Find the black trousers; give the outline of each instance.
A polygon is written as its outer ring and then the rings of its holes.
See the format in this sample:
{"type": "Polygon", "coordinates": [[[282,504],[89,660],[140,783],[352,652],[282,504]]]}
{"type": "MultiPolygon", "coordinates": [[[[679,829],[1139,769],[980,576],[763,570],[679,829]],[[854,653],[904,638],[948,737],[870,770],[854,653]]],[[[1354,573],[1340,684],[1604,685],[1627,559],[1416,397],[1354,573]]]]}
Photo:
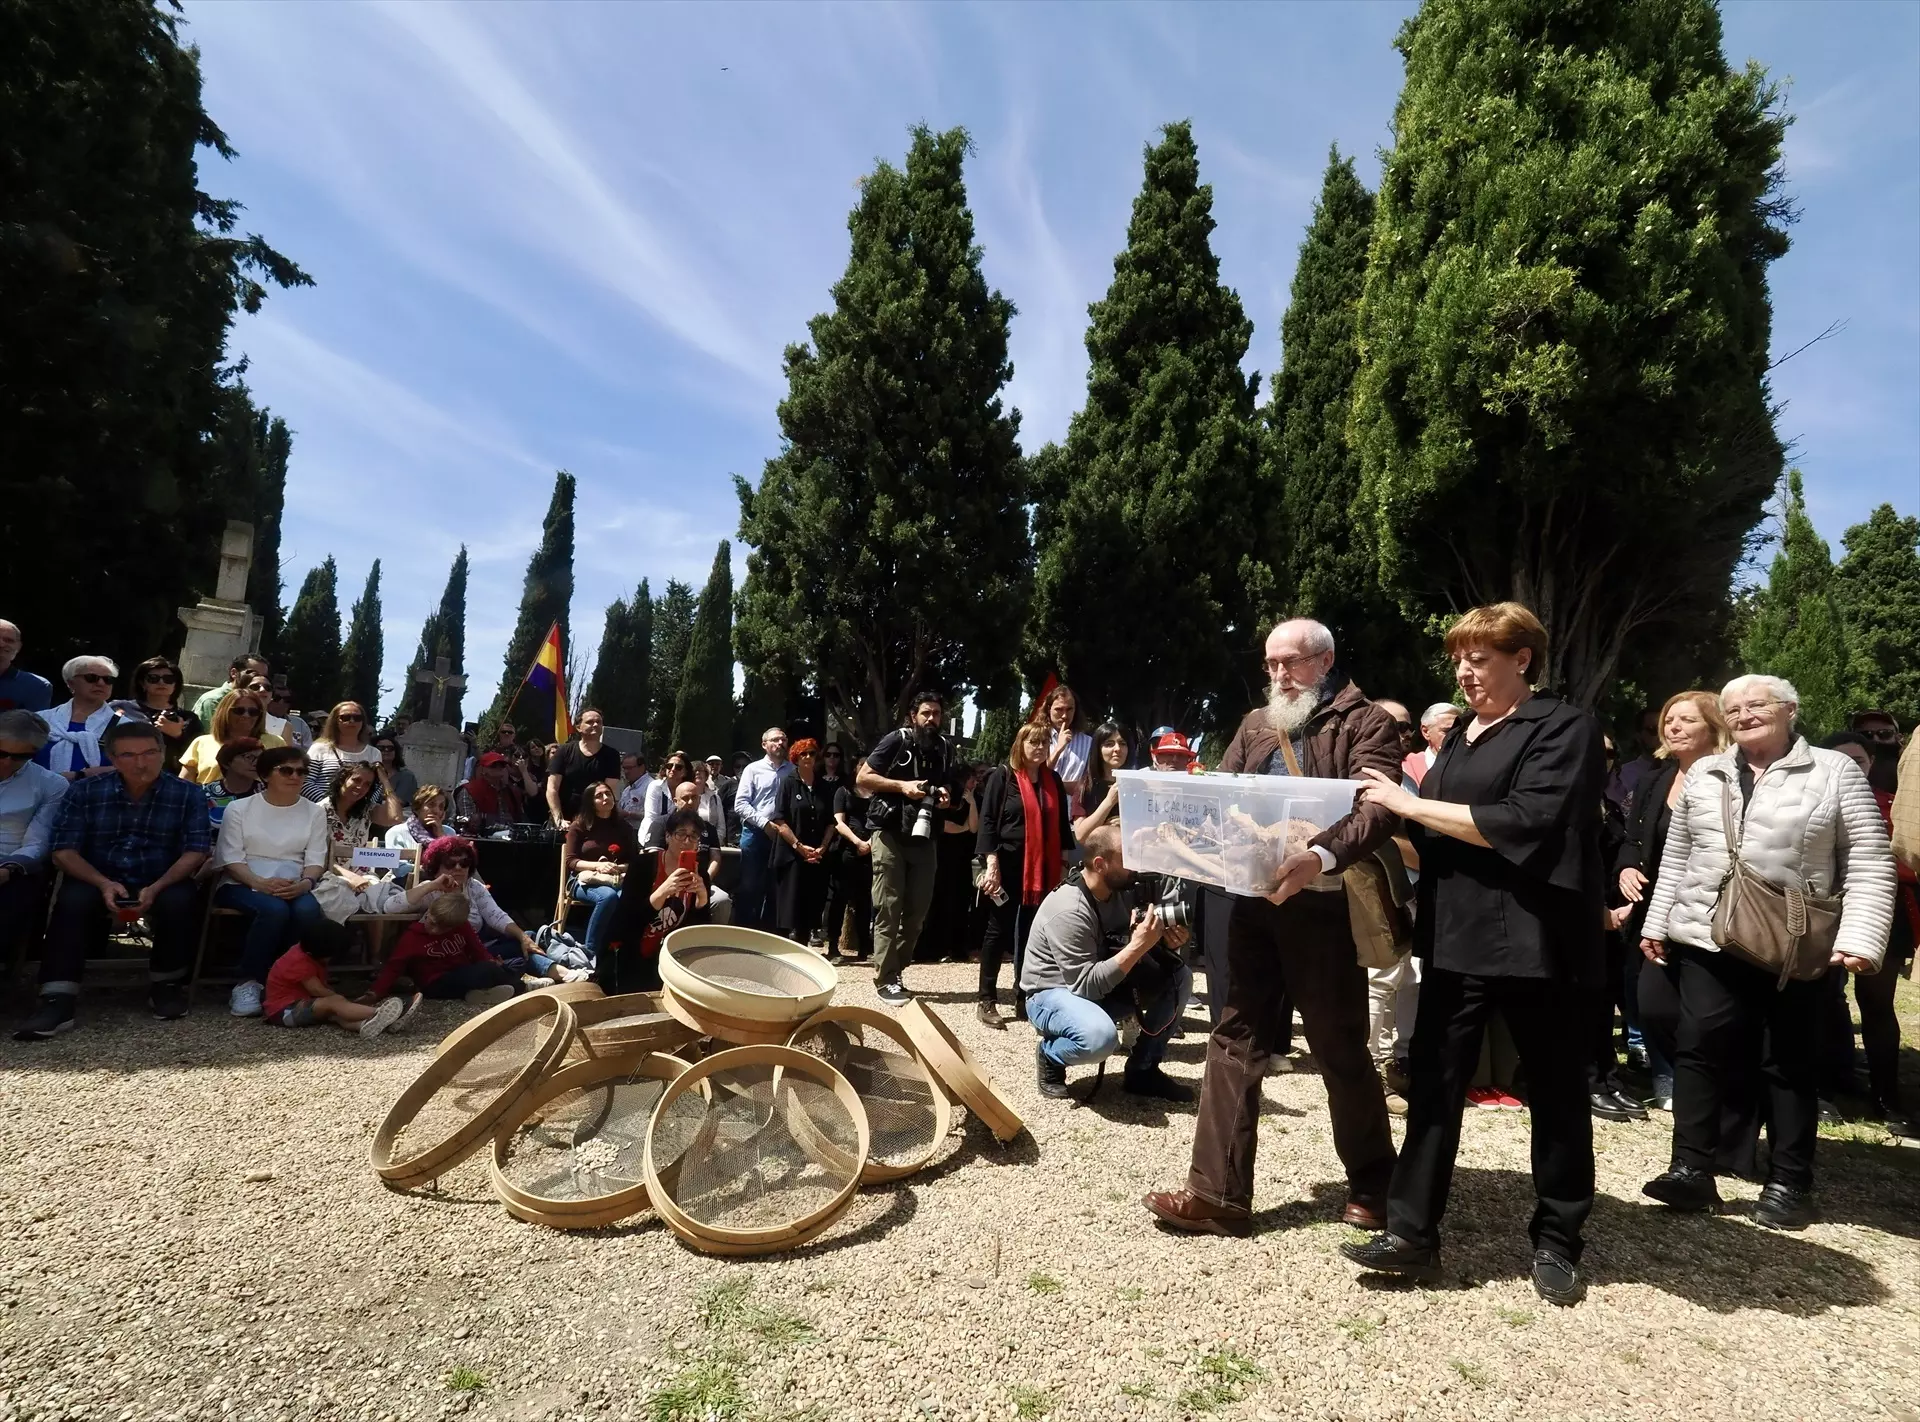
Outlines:
{"type": "Polygon", "coordinates": [[[1605,953],[1604,968],[1599,982],[1590,988],[1592,1047],[1588,1071],[1589,1087],[1593,1092],[1616,1091],[1623,1085],[1619,1073],[1619,1059],[1615,1039],[1615,1009],[1625,977],[1624,953],[1620,936],[1616,931],[1604,934],[1605,953]]]}
{"type": "MultiPolygon", "coordinates": [[[[1719,1137],[1715,1163],[1716,1174],[1752,1178],[1757,1172],[1757,1153],[1760,1124],[1757,1060],[1741,1070],[1737,1064],[1723,1076],[1722,1084],[1719,1137]]],[[[1637,981],[1641,1028],[1650,1053],[1657,1052],[1672,1067],[1681,1015],[1676,950],[1669,945],[1669,963],[1662,965],[1644,961],[1637,981]]]]}
{"type": "Polygon", "coordinates": [[[1854,977],[1854,994],[1860,1010],[1860,1034],[1867,1058],[1872,1095],[1881,1106],[1891,1111],[1899,1107],[1898,1063],[1901,1032],[1893,1001],[1902,966],[1913,951],[1914,935],[1905,911],[1906,886],[1902,886],[1900,897],[1896,899],[1895,921],[1883,965],[1878,973],[1854,977]]]}
{"type": "Polygon", "coordinates": [[[464,997],[466,992],[510,985],[518,991],[521,987],[519,974],[498,961],[483,963],[463,963],[448,970],[422,990],[424,996],[435,999],[452,999],[464,997]]]}
{"type": "Polygon", "coordinates": [[[1667,950],[1676,967],[1681,1016],[1676,1038],[1673,1164],[1711,1172],[1719,1170],[1724,1123],[1723,1094],[1727,1085],[1751,1074],[1757,1062],[1772,1146],[1768,1179],[1796,1189],[1811,1188],[1818,1119],[1820,1017],[1827,989],[1823,980],[1790,983],[1778,990],[1774,977],[1727,954],[1669,942],[1667,950]]]}
{"type": "MultiPolygon", "coordinates": [[[[104,940],[109,924],[109,913],[99,890],[74,878],[63,881],[48,926],[40,973],[42,990],[77,994],[89,949],[104,940]]],[[[145,916],[154,940],[148,975],[153,982],[184,981],[189,974],[198,924],[199,897],[191,881],[177,882],[159,894],[145,916]]],[[[138,894],[144,886],[126,882],[128,892],[138,894]]]]}
{"type": "Polygon", "coordinates": [[[1019,982],[1028,938],[1038,906],[1021,903],[1020,884],[1021,856],[999,853],[1000,883],[1006,898],[1000,905],[982,895],[986,906],[985,930],[981,944],[977,994],[982,1002],[995,1003],[1000,969],[1010,949],[1013,962],[1013,986],[1017,1003],[1023,1000],[1019,990],[1019,982]]]}
{"type": "Polygon", "coordinates": [[[1358,965],[1344,893],[1306,891],[1278,906],[1259,898],[1237,899],[1229,923],[1229,982],[1225,1008],[1209,1042],[1188,1187],[1203,1198],[1219,1204],[1250,1205],[1253,1196],[1258,1114],[1268,1059],[1290,1030],[1291,999],[1299,1005],[1305,1029],[1326,1087],[1334,1144],[1354,1196],[1377,1200],[1394,1172],[1394,1151],[1382,1084],[1369,1051],[1369,1004],[1365,971],[1358,965]]]}
{"type": "Polygon", "coordinates": [[[44,911],[48,880],[43,873],[26,871],[15,865],[5,882],[0,884],[0,960],[9,960],[14,944],[29,934],[37,934],[44,911]]]}
{"type": "Polygon", "coordinates": [[[1497,1008],[1507,1023],[1527,1076],[1536,1205],[1528,1231],[1534,1244],[1577,1262],[1583,1249],[1582,1228],[1593,1206],[1595,1179],[1591,1118],[1587,1099],[1587,1037],[1580,1027],[1591,1010],[1591,997],[1576,985],[1558,980],[1471,976],[1439,969],[1429,962],[1425,966],[1410,1054],[1411,1085],[1406,1133],[1389,1192],[1387,1219],[1391,1232],[1419,1246],[1438,1248],[1457,1155],[1465,1097],[1479,1059],[1482,1037],[1489,1014],[1497,1008]]]}
{"type": "Polygon", "coordinates": [[[872,876],[870,859],[844,844],[840,854],[831,864],[824,923],[829,952],[838,951],[846,917],[852,914],[857,953],[860,958],[870,958],[873,946],[872,923],[872,876]]]}

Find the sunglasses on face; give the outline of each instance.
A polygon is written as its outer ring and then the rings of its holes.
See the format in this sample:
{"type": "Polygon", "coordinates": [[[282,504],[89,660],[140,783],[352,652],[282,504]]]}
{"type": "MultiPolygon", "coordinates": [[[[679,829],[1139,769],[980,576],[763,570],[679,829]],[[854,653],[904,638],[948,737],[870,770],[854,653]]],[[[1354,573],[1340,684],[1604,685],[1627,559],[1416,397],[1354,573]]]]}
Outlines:
{"type": "Polygon", "coordinates": [[[364,716],[356,713],[343,713],[336,718],[342,723],[359,723],[364,721],[364,716]]]}
{"type": "Polygon", "coordinates": [[[172,674],[163,672],[150,672],[143,675],[142,681],[147,684],[177,684],[178,678],[172,674]]]}
{"type": "Polygon", "coordinates": [[[307,772],[305,766],[288,763],[276,766],[271,773],[277,775],[304,777],[307,772]]]}
{"type": "Polygon", "coordinates": [[[471,870],[473,866],[472,861],[467,859],[447,859],[442,862],[442,870],[471,870]]]}
{"type": "Polygon", "coordinates": [[[93,683],[111,683],[113,678],[109,675],[95,672],[83,672],[75,674],[75,679],[93,683]]]}
{"type": "Polygon", "coordinates": [[[229,714],[235,716],[257,717],[262,714],[258,707],[244,706],[232,708],[229,714]]]}

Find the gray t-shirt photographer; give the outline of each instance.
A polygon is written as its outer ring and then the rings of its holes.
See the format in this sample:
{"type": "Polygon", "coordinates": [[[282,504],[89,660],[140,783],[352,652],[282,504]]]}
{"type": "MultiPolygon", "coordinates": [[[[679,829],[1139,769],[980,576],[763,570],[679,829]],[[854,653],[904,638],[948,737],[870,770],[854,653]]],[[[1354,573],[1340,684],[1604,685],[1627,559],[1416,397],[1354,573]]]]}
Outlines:
{"type": "Polygon", "coordinates": [[[1132,894],[1116,891],[1104,902],[1096,901],[1078,873],[1049,894],[1035,912],[1019,986],[1027,994],[1063,987],[1088,1000],[1100,1001],[1118,989],[1127,974],[1119,965],[1118,953],[1131,929],[1132,894]],[[1102,953],[1110,944],[1113,951],[1102,953]]]}

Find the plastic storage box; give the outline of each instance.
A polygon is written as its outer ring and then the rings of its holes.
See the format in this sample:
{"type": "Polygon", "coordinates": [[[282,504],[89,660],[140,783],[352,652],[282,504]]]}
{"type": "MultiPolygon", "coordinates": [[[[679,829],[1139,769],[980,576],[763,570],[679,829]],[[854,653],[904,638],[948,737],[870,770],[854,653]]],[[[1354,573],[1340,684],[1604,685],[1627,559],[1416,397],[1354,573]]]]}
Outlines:
{"type": "Polygon", "coordinates": [[[1305,848],[1311,837],[1351,812],[1358,781],[1265,775],[1192,774],[1150,771],[1118,771],[1120,822],[1127,868],[1195,880],[1244,896],[1263,896],[1276,888],[1280,867],[1287,855],[1305,848]]]}

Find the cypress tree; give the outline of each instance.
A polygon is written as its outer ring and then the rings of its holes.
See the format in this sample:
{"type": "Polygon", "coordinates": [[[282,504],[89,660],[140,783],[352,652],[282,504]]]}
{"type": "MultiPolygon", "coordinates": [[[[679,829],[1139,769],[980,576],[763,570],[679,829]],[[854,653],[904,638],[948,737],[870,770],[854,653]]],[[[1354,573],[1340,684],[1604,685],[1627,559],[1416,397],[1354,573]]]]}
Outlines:
{"type": "Polygon", "coordinates": [[[285,492],[291,437],[286,422],[264,409],[251,411],[252,440],[259,457],[253,510],[254,548],[247,589],[247,602],[262,618],[261,650],[272,661],[285,618],[280,558],[285,492]]]}
{"type": "Polygon", "coordinates": [[[1430,614],[1511,597],[1531,606],[1550,630],[1544,677],[1583,706],[1681,640],[1698,640],[1704,610],[1725,607],[1725,590],[1782,467],[1766,381],[1770,330],[1767,267],[1788,248],[1778,165],[1785,120],[1760,68],[1730,69],[1713,0],[1648,0],[1630,5],[1571,5],[1559,0],[1427,0],[1397,38],[1407,71],[1385,167],[1358,321],[1361,367],[1355,383],[1352,430],[1385,575],[1413,614],[1430,614]]]}
{"type": "Polygon", "coordinates": [[[1800,695],[1799,726],[1814,741],[1844,726],[1853,663],[1846,629],[1835,594],[1835,577],[1829,549],[1806,513],[1801,473],[1795,468],[1788,475],[1781,545],[1770,567],[1767,585],[1756,594],[1752,620],[1739,650],[1746,671],[1782,676],[1793,684],[1800,695]]]}
{"type": "Polygon", "coordinates": [[[651,631],[652,707],[647,725],[648,748],[658,757],[672,748],[675,713],[696,614],[696,600],[689,584],[670,578],[665,593],[653,602],[651,631]]]}
{"type": "Polygon", "coordinates": [[[652,602],[647,579],[642,579],[632,600],[616,599],[607,609],[601,642],[585,703],[599,709],[608,725],[639,729],[644,737],[651,715],[652,602]]]}
{"type": "MultiPolygon", "coordinates": [[[[414,672],[433,669],[437,658],[447,658],[450,673],[463,674],[467,587],[469,572],[469,555],[463,543],[454,561],[437,608],[425,621],[414,658],[408,670],[408,682],[403,704],[413,721],[427,721],[431,706],[432,685],[414,680],[414,672]]],[[[442,713],[446,724],[460,727],[462,692],[449,688],[442,713]]]]}
{"type": "Polygon", "coordinates": [[[789,718],[789,702],[785,677],[778,675],[768,676],[748,671],[743,678],[743,692],[735,721],[732,750],[747,750],[758,758],[761,737],[770,726],[785,726],[789,718]]]}
{"type": "Polygon", "coordinates": [[[345,698],[359,702],[366,713],[369,733],[379,722],[380,677],[384,661],[383,620],[380,593],[380,560],[375,558],[361,595],[351,609],[348,632],[342,651],[342,675],[345,688],[345,698]]]}
{"type": "Polygon", "coordinates": [[[677,695],[672,731],[666,745],[693,750],[694,744],[713,745],[730,732],[734,715],[732,633],[733,596],[729,541],[721,540],[705,587],[699,599],[677,695]]]}
{"type": "Polygon", "coordinates": [[[288,617],[281,638],[281,655],[275,669],[286,674],[290,697],[297,708],[326,710],[344,699],[340,618],[337,597],[337,570],[332,556],[308,571],[288,617]]]}
{"type": "Polygon", "coordinates": [[[784,451],[765,465],[758,491],[736,477],[742,512],[740,536],[752,549],[737,614],[736,651],[746,672],[772,682],[806,666],[827,709],[867,744],[903,720],[909,696],[926,685],[952,691],[1006,675],[1027,605],[1030,563],[1016,413],[1003,411],[999,392],[1011,375],[1006,336],[1014,305],[986,285],[962,175],[968,135],[917,127],[902,171],[883,161],[866,178],[849,221],[852,254],[833,291],[834,308],[810,322],[812,345],[790,345],[784,357],[789,392],[778,408],[784,451]]]}
{"type": "Polygon", "coordinates": [[[1269,528],[1267,560],[1277,573],[1275,614],[1313,616],[1334,630],[1342,666],[1367,690],[1419,700],[1437,694],[1421,637],[1381,588],[1376,540],[1359,503],[1360,463],[1346,436],[1358,360],[1354,320],[1365,277],[1375,200],[1355,174],[1354,162],[1331,151],[1321,193],[1300,251],[1282,328],[1284,358],[1266,411],[1267,507],[1278,515],[1279,528],[1269,528]]]}
{"type": "Polygon", "coordinates": [[[557,472],[539,543],[528,562],[518,617],[506,650],[499,689],[484,721],[483,735],[490,739],[494,726],[504,719],[511,704],[514,722],[544,739],[551,735],[555,721],[552,695],[531,691],[516,696],[550,627],[558,621],[564,647],[569,644],[569,613],[573,583],[575,477],[563,470],[557,472]]]}
{"type": "Polygon", "coordinates": [[[1256,557],[1257,453],[1254,401],[1258,380],[1239,369],[1253,329],[1235,292],[1220,283],[1218,259],[1210,248],[1212,190],[1201,182],[1191,125],[1171,123],[1145,155],[1145,175],[1107,296],[1093,305],[1086,343],[1091,361],[1086,406],[1073,417],[1064,446],[1037,459],[1039,498],[1034,525],[1038,564],[1025,665],[1032,681],[1053,669],[1076,690],[1089,710],[1114,710],[1133,723],[1206,725],[1215,714],[1240,714],[1239,690],[1257,633],[1251,591],[1271,582],[1256,557]]]}
{"type": "Polygon", "coordinates": [[[1852,642],[1855,703],[1850,709],[1882,708],[1897,717],[1905,730],[1920,722],[1920,518],[1898,516],[1891,504],[1881,504],[1866,521],[1846,530],[1846,553],[1836,569],[1834,590],[1852,642]]]}

